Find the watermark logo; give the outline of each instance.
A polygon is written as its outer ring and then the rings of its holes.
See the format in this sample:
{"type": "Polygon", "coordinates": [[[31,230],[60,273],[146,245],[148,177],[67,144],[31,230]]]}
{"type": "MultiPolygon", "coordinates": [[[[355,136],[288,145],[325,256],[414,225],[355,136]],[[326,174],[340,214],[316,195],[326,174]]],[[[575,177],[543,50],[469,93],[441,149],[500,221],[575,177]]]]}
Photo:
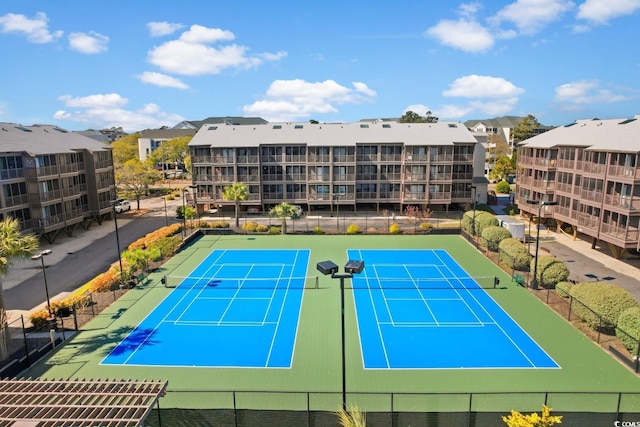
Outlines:
{"type": "Polygon", "coordinates": [[[614,420],[614,427],[640,427],[640,421],[620,421],[616,420],[615,422],[614,420]]]}

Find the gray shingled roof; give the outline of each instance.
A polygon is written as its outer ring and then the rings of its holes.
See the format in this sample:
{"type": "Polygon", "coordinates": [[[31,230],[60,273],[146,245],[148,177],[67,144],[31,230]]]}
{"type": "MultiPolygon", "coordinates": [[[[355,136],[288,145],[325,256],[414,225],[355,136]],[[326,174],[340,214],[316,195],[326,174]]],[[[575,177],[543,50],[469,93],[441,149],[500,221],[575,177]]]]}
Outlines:
{"type": "Polygon", "coordinates": [[[140,133],[140,138],[159,139],[170,139],[187,136],[193,136],[197,131],[194,129],[160,129],[156,130],[148,130],[140,133]]]}
{"type": "Polygon", "coordinates": [[[526,140],[518,145],[539,148],[549,148],[559,146],[578,146],[593,150],[628,152],[640,153],[640,114],[631,119],[589,119],[579,120],[569,125],[555,128],[549,131],[526,140]]]}
{"type": "Polygon", "coordinates": [[[455,143],[473,143],[477,142],[470,131],[460,122],[419,123],[375,122],[369,123],[357,122],[345,124],[336,123],[326,124],[292,123],[270,123],[265,125],[245,126],[235,126],[208,124],[202,127],[189,144],[189,146],[222,146],[226,147],[243,146],[255,146],[259,144],[305,144],[312,146],[371,144],[382,143],[402,143],[408,145],[451,145],[455,143]]]}
{"type": "Polygon", "coordinates": [[[35,155],[72,152],[79,149],[85,149],[91,151],[103,151],[111,148],[110,146],[85,136],[71,132],[53,125],[40,125],[24,126],[17,124],[0,122],[0,152],[7,153],[26,152],[31,155],[35,155]]]}

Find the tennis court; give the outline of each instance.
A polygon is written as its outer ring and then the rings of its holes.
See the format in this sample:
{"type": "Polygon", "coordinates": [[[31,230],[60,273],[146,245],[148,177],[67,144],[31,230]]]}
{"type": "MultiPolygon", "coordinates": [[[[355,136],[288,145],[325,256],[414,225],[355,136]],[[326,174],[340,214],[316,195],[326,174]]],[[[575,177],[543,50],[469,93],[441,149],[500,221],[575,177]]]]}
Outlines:
{"type": "MultiPolygon", "coordinates": [[[[465,271],[445,250],[350,250],[348,252],[349,259],[365,260],[365,269],[361,274],[353,276],[353,290],[364,369],[439,369],[559,368],[544,351],[492,298],[488,292],[500,292],[499,288],[488,291],[465,271]]],[[[484,278],[494,283],[494,277],[484,278]]]]}
{"type": "Polygon", "coordinates": [[[309,250],[275,250],[214,250],[186,277],[180,279],[175,288],[101,363],[107,365],[281,368],[291,368],[292,359],[309,258],[309,250]]]}

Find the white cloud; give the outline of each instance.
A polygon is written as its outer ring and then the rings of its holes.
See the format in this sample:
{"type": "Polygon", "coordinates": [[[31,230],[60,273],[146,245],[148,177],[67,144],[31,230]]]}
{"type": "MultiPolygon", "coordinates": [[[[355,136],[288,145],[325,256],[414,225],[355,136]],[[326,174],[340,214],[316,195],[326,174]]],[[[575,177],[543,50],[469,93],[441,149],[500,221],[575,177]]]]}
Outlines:
{"type": "Polygon", "coordinates": [[[48,25],[48,19],[46,13],[38,12],[33,20],[24,15],[9,13],[0,17],[0,31],[3,33],[21,33],[25,34],[30,42],[37,43],[48,43],[54,41],[62,36],[63,31],[58,31],[50,32],[48,25]]]}
{"type": "Polygon", "coordinates": [[[579,6],[577,17],[583,19],[599,24],[605,24],[610,20],[619,17],[619,16],[630,15],[640,9],[640,0],[587,0],[579,6]]]}
{"type": "Polygon", "coordinates": [[[241,107],[245,114],[258,115],[272,121],[293,121],[310,117],[316,114],[329,114],[338,112],[336,105],[345,104],[359,104],[368,101],[377,94],[362,82],[352,82],[353,88],[343,86],[332,80],[328,80],[321,82],[309,82],[299,79],[293,80],[276,80],[270,85],[263,99],[252,104],[241,107]]]}
{"type": "Polygon", "coordinates": [[[574,3],[567,0],[516,0],[515,2],[508,5],[503,8],[494,16],[489,19],[492,24],[497,25],[505,21],[511,23],[518,29],[521,34],[530,35],[537,33],[550,23],[561,18],[562,14],[574,8],[574,3]]]}
{"type": "Polygon", "coordinates": [[[555,101],[562,103],[580,104],[611,103],[625,101],[629,99],[626,95],[617,94],[609,89],[602,89],[599,82],[595,80],[581,80],[572,82],[556,87],[555,92],[555,101]]]}
{"type": "Polygon", "coordinates": [[[512,83],[502,78],[487,76],[469,75],[454,80],[450,85],[448,90],[443,91],[443,96],[448,97],[455,97],[469,99],[461,105],[448,104],[436,109],[435,115],[443,119],[457,119],[472,113],[476,113],[480,115],[503,115],[509,113],[516,106],[519,99],[518,96],[525,91],[512,83]]]}
{"type": "Polygon", "coordinates": [[[65,106],[75,108],[111,108],[124,106],[129,102],[127,98],[124,98],[118,94],[114,93],[108,94],[99,94],[82,97],[73,97],[69,95],[63,95],[58,98],[61,101],[63,101],[65,106]]]}
{"type": "Polygon", "coordinates": [[[99,94],[82,97],[73,97],[66,95],[59,97],[66,107],[77,109],[74,111],[60,110],[55,113],[53,119],[58,120],[79,123],[92,128],[100,128],[118,126],[122,126],[125,131],[133,132],[145,129],[153,129],[165,126],[172,126],[184,120],[182,116],[175,114],[163,112],[156,104],[149,103],[144,105],[138,110],[128,110],[123,108],[128,104],[128,99],[114,93],[110,94],[99,94]]]}
{"type": "Polygon", "coordinates": [[[182,33],[178,39],[166,42],[152,49],[148,54],[148,61],[152,64],[157,66],[165,72],[182,75],[195,75],[218,74],[226,69],[246,69],[259,66],[265,61],[276,61],[286,56],[286,52],[268,53],[262,53],[252,56],[248,54],[249,47],[233,44],[225,44],[221,46],[212,46],[210,44],[232,40],[236,37],[229,31],[213,28],[209,28],[198,25],[192,25],[189,30],[182,33]]]}
{"type": "Polygon", "coordinates": [[[70,46],[72,49],[85,54],[96,54],[107,50],[107,45],[109,41],[108,37],[93,31],[87,33],[78,32],[72,33],[68,36],[70,46]]]}
{"type": "Polygon", "coordinates": [[[443,96],[450,97],[481,98],[510,98],[521,94],[524,90],[515,86],[514,84],[502,78],[498,77],[472,75],[468,75],[457,79],[450,84],[450,88],[443,92],[443,96]]]}
{"type": "Polygon", "coordinates": [[[494,46],[494,36],[483,26],[474,20],[466,18],[462,18],[456,21],[448,20],[443,20],[426,31],[425,35],[437,40],[444,45],[468,52],[483,52],[494,46]]]}
{"type": "Polygon", "coordinates": [[[147,27],[152,37],[158,37],[172,34],[185,26],[183,24],[175,23],[171,23],[164,21],[162,22],[151,22],[147,23],[147,27]]]}
{"type": "Polygon", "coordinates": [[[144,83],[150,84],[161,87],[168,87],[182,89],[187,89],[190,87],[180,80],[162,73],[152,72],[146,71],[137,77],[144,83]]]}

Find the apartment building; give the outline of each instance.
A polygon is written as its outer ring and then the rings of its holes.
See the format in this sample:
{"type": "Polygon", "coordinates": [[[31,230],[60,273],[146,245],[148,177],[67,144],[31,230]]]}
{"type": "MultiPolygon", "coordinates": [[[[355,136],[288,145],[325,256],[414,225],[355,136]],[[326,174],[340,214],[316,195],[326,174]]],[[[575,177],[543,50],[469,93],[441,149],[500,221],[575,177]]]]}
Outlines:
{"type": "Polygon", "coordinates": [[[94,140],[55,126],[47,125],[23,126],[11,123],[0,123],[0,211],[0,218],[13,217],[20,219],[22,231],[32,232],[52,242],[61,230],[70,234],[79,225],[87,226],[92,220],[100,221],[111,213],[111,202],[114,192],[114,173],[112,156],[110,147],[94,140]]]}
{"type": "Polygon", "coordinates": [[[638,250],[640,246],[639,226],[640,220],[640,114],[631,119],[579,120],[569,125],[557,128],[529,139],[520,144],[518,151],[518,165],[516,202],[521,210],[535,216],[540,209],[542,218],[553,218],[561,229],[576,237],[579,233],[591,239],[593,248],[600,241],[605,242],[615,257],[621,257],[630,249],[638,250]],[[557,206],[544,206],[528,204],[527,200],[558,202],[557,206]]]}
{"type": "Polygon", "coordinates": [[[482,178],[483,148],[463,124],[455,122],[423,123],[372,122],[318,124],[304,123],[272,123],[260,125],[233,126],[212,124],[203,126],[189,143],[192,165],[193,182],[197,187],[196,199],[200,210],[234,204],[223,199],[224,188],[235,182],[246,183],[250,192],[249,200],[243,203],[244,208],[265,210],[283,201],[304,206],[309,211],[338,209],[344,211],[392,209],[402,211],[409,205],[437,210],[448,210],[453,205],[469,205],[473,186],[478,198],[486,195],[486,179],[482,178]],[[479,175],[474,182],[474,172],[477,168],[479,175]],[[474,154],[478,167],[474,168],[474,154]]]}

